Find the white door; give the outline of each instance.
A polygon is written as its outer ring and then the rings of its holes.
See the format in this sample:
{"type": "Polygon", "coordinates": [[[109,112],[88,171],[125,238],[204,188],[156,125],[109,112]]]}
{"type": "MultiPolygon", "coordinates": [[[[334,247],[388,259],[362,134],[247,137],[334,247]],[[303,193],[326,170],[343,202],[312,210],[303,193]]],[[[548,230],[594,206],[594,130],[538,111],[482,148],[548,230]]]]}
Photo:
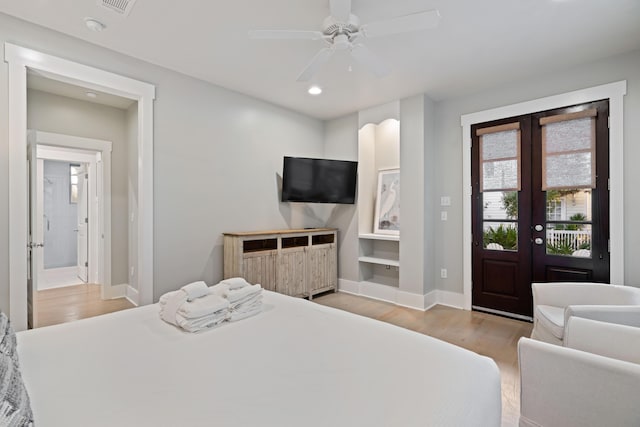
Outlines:
{"type": "Polygon", "coordinates": [[[88,280],[88,198],[88,173],[86,164],[83,164],[76,169],[77,173],[76,179],[77,185],[77,276],[86,284],[88,280]]]}
{"type": "Polygon", "coordinates": [[[27,320],[28,328],[33,328],[37,326],[37,289],[38,267],[43,255],[42,228],[42,217],[38,215],[37,209],[38,201],[38,179],[42,179],[38,174],[36,147],[36,143],[30,143],[27,150],[28,166],[28,181],[29,195],[28,199],[29,221],[29,228],[27,294],[27,320]]]}

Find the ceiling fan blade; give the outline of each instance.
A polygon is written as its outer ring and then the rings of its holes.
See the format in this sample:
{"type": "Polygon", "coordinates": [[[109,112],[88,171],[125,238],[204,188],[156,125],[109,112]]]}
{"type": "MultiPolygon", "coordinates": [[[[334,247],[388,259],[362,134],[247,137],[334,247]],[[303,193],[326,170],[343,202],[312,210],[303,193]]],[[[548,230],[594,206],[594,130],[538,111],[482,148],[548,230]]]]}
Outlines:
{"type": "Polygon", "coordinates": [[[249,37],[255,39],[294,39],[317,40],[323,39],[325,37],[323,33],[319,31],[291,30],[254,30],[249,32],[249,37]]]}
{"type": "Polygon", "coordinates": [[[439,11],[434,9],[429,11],[402,16],[388,20],[371,23],[361,26],[361,32],[367,37],[377,37],[382,36],[436,28],[440,19],[439,11]]]}
{"type": "Polygon", "coordinates": [[[384,77],[390,73],[390,68],[385,64],[367,48],[361,44],[355,44],[351,50],[351,55],[360,63],[368,69],[375,75],[378,77],[384,77]]]}
{"type": "Polygon", "coordinates": [[[304,82],[308,81],[311,77],[317,73],[322,66],[328,61],[332,54],[333,54],[334,50],[329,48],[323,48],[315,55],[311,61],[298,77],[297,80],[299,82],[304,82]]]}
{"type": "Polygon", "coordinates": [[[330,0],[330,14],[340,22],[348,22],[351,11],[351,0],[330,0]]]}

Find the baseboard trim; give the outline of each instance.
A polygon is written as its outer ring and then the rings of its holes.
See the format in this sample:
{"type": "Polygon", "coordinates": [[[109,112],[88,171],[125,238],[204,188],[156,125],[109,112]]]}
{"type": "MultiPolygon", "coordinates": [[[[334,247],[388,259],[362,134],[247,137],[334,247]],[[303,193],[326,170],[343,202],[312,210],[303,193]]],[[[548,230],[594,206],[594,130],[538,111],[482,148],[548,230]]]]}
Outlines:
{"type": "Polygon", "coordinates": [[[107,286],[103,285],[103,289],[104,299],[114,299],[119,298],[126,297],[126,292],[127,284],[120,284],[116,285],[107,286]]]}
{"type": "Polygon", "coordinates": [[[127,285],[125,293],[125,298],[135,306],[139,306],[139,291],[131,286],[127,285]]]}
{"type": "Polygon", "coordinates": [[[362,296],[395,304],[396,305],[425,311],[438,304],[457,308],[463,310],[464,294],[440,290],[431,291],[424,295],[416,294],[404,291],[394,287],[365,281],[359,282],[343,279],[338,279],[338,290],[345,293],[362,296]]]}

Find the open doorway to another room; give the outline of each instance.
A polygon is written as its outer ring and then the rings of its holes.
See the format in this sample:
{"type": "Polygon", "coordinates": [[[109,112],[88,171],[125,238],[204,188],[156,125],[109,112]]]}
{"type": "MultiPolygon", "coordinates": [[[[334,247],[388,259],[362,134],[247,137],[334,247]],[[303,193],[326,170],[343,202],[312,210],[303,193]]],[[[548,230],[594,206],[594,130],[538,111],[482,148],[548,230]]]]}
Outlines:
{"type": "Polygon", "coordinates": [[[38,204],[36,215],[42,217],[43,226],[42,231],[43,255],[38,266],[38,291],[88,283],[88,259],[89,245],[93,243],[88,235],[89,216],[88,195],[89,185],[96,185],[88,180],[88,163],[78,163],[37,158],[38,170],[42,167],[43,173],[37,184],[42,190],[42,195],[36,195],[43,202],[38,204]]]}
{"type": "Polygon", "coordinates": [[[27,75],[28,93],[27,99],[28,127],[35,129],[28,132],[30,184],[30,199],[31,273],[28,279],[28,325],[33,328],[68,322],[133,307],[137,302],[131,291],[136,288],[135,249],[136,229],[133,222],[137,212],[135,188],[131,183],[137,176],[136,159],[137,102],[49,79],[31,72],[27,75]]]}

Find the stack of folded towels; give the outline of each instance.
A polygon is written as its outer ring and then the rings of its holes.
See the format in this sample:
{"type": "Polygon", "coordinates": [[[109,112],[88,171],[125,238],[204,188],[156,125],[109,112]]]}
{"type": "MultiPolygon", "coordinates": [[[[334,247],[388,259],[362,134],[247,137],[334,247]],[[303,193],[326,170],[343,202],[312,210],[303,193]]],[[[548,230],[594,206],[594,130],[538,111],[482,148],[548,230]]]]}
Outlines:
{"type": "Polygon", "coordinates": [[[169,292],[161,296],[159,301],[161,318],[167,322],[175,325],[189,332],[195,332],[216,326],[226,320],[228,315],[229,301],[216,294],[210,292],[210,289],[205,282],[200,281],[189,284],[176,291],[169,292]]]}
{"type": "Polygon", "coordinates": [[[259,313],[262,308],[262,289],[260,284],[251,285],[242,278],[226,279],[211,288],[212,292],[225,298],[229,303],[229,320],[234,321],[243,319],[259,313]]]}
{"type": "Polygon", "coordinates": [[[160,317],[165,321],[181,328],[189,332],[197,332],[217,326],[226,321],[236,321],[259,313],[262,309],[262,289],[260,285],[251,285],[242,278],[233,278],[224,280],[213,287],[209,287],[202,281],[189,284],[176,291],[169,292],[161,296],[159,301],[160,309],[160,317]]]}

